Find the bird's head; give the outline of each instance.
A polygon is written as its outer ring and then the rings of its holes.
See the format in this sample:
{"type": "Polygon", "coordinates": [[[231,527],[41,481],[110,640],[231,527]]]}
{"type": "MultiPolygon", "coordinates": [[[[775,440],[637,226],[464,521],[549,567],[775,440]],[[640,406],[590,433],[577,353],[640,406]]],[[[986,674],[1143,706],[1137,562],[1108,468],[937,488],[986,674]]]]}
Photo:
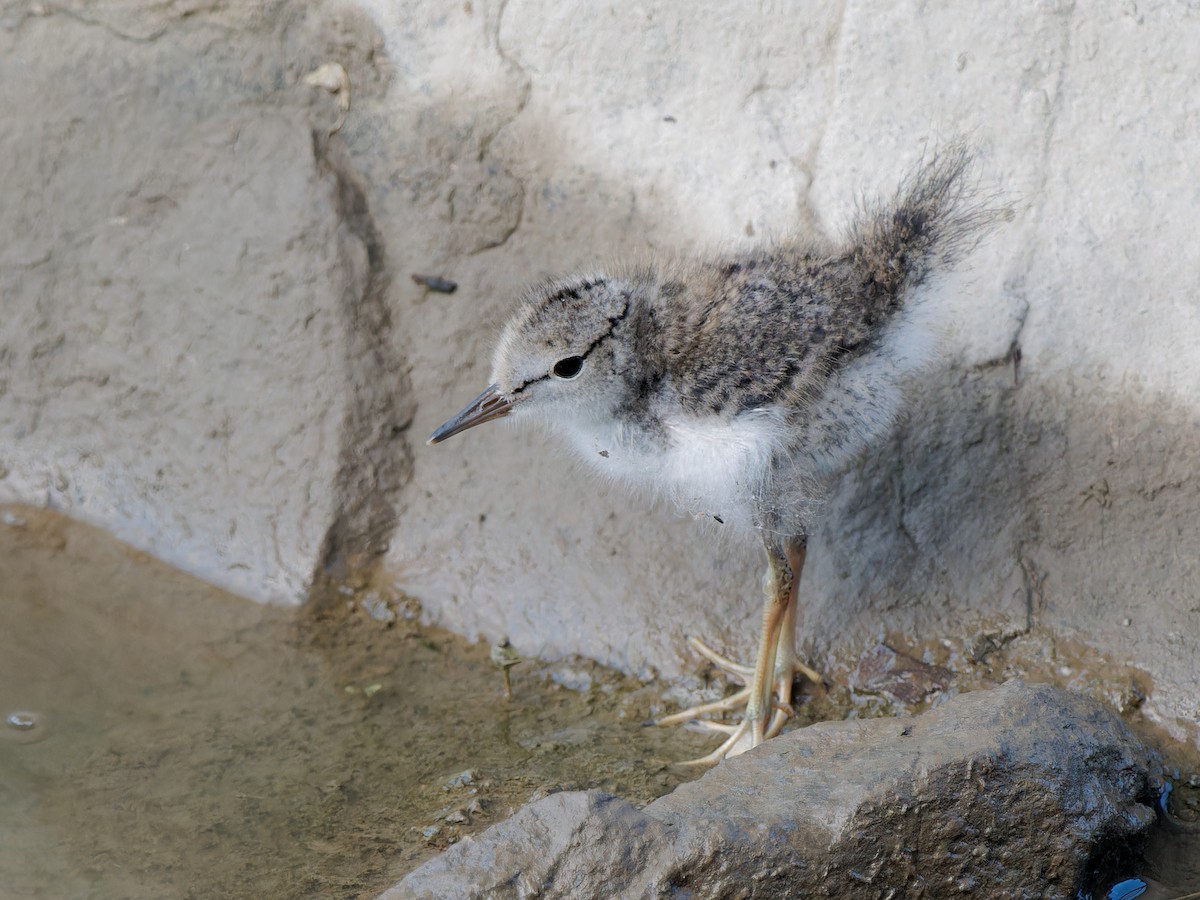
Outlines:
{"type": "Polygon", "coordinates": [[[503,331],[493,356],[492,384],[469,405],[435,431],[428,441],[432,445],[471,427],[506,416],[536,419],[553,427],[568,427],[574,422],[611,415],[623,398],[632,361],[626,324],[631,308],[634,288],[630,282],[597,276],[571,278],[549,282],[530,291],[503,331]]]}

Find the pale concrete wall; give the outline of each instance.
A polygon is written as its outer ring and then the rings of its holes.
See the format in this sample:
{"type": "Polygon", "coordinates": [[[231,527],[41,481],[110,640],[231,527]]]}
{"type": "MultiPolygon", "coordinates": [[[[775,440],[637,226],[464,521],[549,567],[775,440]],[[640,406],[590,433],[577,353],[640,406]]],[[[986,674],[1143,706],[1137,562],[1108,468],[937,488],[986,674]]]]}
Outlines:
{"type": "MultiPolygon", "coordinates": [[[[258,599],[300,602],[336,521],[358,520],[347,531],[381,542],[393,523],[390,501],[407,474],[407,452],[399,432],[412,413],[399,361],[381,341],[375,354],[362,345],[387,315],[374,225],[361,209],[362,191],[341,147],[313,136],[327,133],[332,110],[313,108],[314,90],[298,83],[304,59],[323,58],[337,31],[313,38],[297,11],[190,11],[153,3],[6,4],[0,7],[0,172],[4,201],[0,206],[0,467],[0,498],[61,508],[216,584],[258,599]]],[[[342,55],[350,68],[372,50],[369,31],[364,45],[342,55]]]]}
{"type": "Polygon", "coordinates": [[[61,505],[178,564],[255,597],[293,599],[324,562],[367,557],[390,537],[384,568],[439,623],[548,655],[578,652],[630,669],[676,675],[690,666],[682,639],[693,632],[748,655],[756,628],[759,558],[583,477],[548,438],[492,425],[430,449],[423,437],[486,384],[494,332],[528,280],[636,251],[704,250],[804,227],[837,232],[860,193],[887,192],[930,144],[963,133],[979,147],[981,175],[1007,195],[1017,213],[976,256],[951,328],[946,361],[919,389],[908,424],[838,485],[805,574],[802,642],[818,664],[834,665],[884,631],[1003,642],[1032,628],[1088,639],[1115,662],[1144,668],[1154,682],[1149,712],[1180,735],[1200,714],[1197,464],[1200,453],[1200,251],[1194,236],[1200,197],[1200,13],[1183,3],[895,4],[562,4],[531,0],[445,4],[372,2],[273,5],[253,14],[126,2],[0,6],[0,95],[9,125],[0,137],[5,203],[0,212],[1,361],[0,498],[61,505]],[[339,134],[314,142],[338,115],[333,100],[300,83],[304,73],[329,60],[347,67],[354,102],[339,134]],[[406,278],[414,270],[452,276],[461,285],[454,295],[428,294],[406,278]]]}

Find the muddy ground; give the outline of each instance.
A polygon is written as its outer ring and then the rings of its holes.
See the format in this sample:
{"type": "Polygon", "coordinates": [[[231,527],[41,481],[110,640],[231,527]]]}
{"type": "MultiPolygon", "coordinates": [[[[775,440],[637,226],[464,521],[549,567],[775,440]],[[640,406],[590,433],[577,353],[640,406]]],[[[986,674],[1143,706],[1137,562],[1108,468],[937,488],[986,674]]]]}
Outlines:
{"type": "MultiPolygon", "coordinates": [[[[502,676],[488,648],[418,624],[417,605],[385,587],[339,590],[319,613],[256,606],[198,582],[94,530],[49,512],[9,506],[0,529],[0,706],[0,732],[0,895],[29,897],[302,896],[371,897],[447,845],[502,819],[531,797],[563,788],[599,788],[644,804],[700,773],[673,763],[701,754],[713,739],[678,729],[647,728],[640,723],[683,699],[686,692],[628,678],[586,661],[522,662],[511,670],[512,700],[504,700],[502,676]]],[[[953,691],[978,688],[1016,674],[1100,694],[1167,755],[1175,787],[1166,803],[1183,828],[1200,818],[1200,766],[1185,747],[1166,741],[1138,716],[1139,699],[1152,688],[1138,672],[1035,633],[998,645],[920,644],[892,636],[853,664],[827,673],[827,685],[805,685],[796,723],[922,707],[953,691]]],[[[1145,872],[1176,889],[1198,873],[1186,869],[1196,845],[1168,834],[1157,843],[1145,872]]],[[[717,673],[697,665],[692,695],[726,689],[717,673]]]]}

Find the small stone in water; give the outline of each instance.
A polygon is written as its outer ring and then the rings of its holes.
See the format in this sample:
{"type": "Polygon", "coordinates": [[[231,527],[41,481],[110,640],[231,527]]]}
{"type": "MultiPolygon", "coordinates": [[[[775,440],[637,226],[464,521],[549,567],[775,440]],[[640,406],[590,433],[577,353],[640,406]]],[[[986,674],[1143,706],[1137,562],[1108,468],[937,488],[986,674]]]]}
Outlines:
{"type": "Polygon", "coordinates": [[[387,601],[376,595],[369,595],[361,601],[362,606],[367,613],[375,620],[389,624],[395,622],[397,617],[395,612],[390,606],[387,601]]]}
{"type": "Polygon", "coordinates": [[[443,785],[443,790],[448,791],[454,788],[464,787],[471,784],[475,778],[475,773],[471,768],[450,777],[443,785]]]}
{"type": "Polygon", "coordinates": [[[591,689],[593,682],[592,676],[588,672],[570,668],[566,668],[551,672],[551,680],[556,684],[568,690],[585,693],[591,689]]]}

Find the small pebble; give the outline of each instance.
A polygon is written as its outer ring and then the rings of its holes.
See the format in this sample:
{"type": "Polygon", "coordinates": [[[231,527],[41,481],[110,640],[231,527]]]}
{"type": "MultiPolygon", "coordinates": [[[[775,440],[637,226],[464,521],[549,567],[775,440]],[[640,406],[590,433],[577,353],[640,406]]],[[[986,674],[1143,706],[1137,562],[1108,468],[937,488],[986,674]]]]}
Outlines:
{"type": "Polygon", "coordinates": [[[443,785],[443,790],[446,791],[456,788],[464,787],[473,783],[475,779],[475,774],[473,770],[469,769],[450,777],[443,785]]]}
{"type": "Polygon", "coordinates": [[[13,514],[11,511],[5,511],[2,518],[4,524],[13,527],[23,527],[27,524],[26,520],[13,514]]]}
{"type": "Polygon", "coordinates": [[[592,676],[588,672],[576,669],[565,668],[551,672],[551,680],[556,684],[568,690],[585,693],[591,689],[593,682],[592,676]]]}
{"type": "Polygon", "coordinates": [[[384,599],[376,595],[369,595],[361,600],[361,605],[372,619],[388,624],[394,623],[397,617],[395,612],[384,599]]]}
{"type": "Polygon", "coordinates": [[[1131,619],[1127,617],[1124,617],[1121,622],[1122,626],[1127,627],[1131,626],[1131,619]]]}
{"type": "Polygon", "coordinates": [[[13,712],[7,718],[7,724],[14,729],[23,730],[28,730],[34,728],[37,723],[36,717],[32,714],[24,712],[13,712]]]}
{"type": "Polygon", "coordinates": [[[440,826],[432,825],[425,828],[421,831],[422,836],[427,840],[431,840],[435,838],[440,834],[441,830],[440,826]]]}
{"type": "Polygon", "coordinates": [[[30,744],[39,742],[46,739],[49,735],[46,718],[43,714],[27,710],[15,710],[4,716],[4,726],[0,731],[0,742],[6,741],[21,744],[30,744]]]}
{"type": "Polygon", "coordinates": [[[448,824],[460,825],[469,824],[470,821],[468,815],[462,810],[456,810],[445,816],[444,821],[448,824]]]}

